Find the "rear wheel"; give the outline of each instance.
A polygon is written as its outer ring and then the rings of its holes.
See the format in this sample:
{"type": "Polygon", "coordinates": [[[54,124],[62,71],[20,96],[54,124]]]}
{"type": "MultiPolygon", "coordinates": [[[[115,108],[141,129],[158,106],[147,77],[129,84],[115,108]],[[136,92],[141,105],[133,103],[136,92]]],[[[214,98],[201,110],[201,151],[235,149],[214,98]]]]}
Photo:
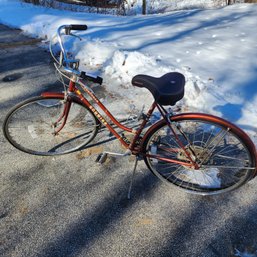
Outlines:
{"type": "Polygon", "coordinates": [[[164,120],[153,126],[146,134],[143,145],[143,150],[145,153],[144,160],[149,169],[159,178],[163,181],[193,193],[205,195],[221,193],[234,189],[244,184],[254,175],[256,162],[255,155],[255,148],[249,137],[240,129],[232,124],[222,119],[210,115],[198,114],[184,114],[171,117],[172,127],[177,135],[179,140],[183,144],[185,151],[181,148],[170,128],[164,120]],[[190,163],[190,158],[200,166],[199,170],[185,165],[190,163]],[[152,157],[157,154],[162,160],[152,157]],[[171,162],[165,161],[168,159],[174,160],[171,162]],[[186,164],[178,164],[182,162],[186,164]]]}
{"type": "Polygon", "coordinates": [[[62,125],[62,121],[56,124],[56,123],[62,114],[65,106],[65,102],[63,96],[57,97],[45,97],[42,96],[29,99],[15,106],[6,116],[3,126],[4,134],[7,139],[12,145],[20,150],[31,154],[40,155],[58,155],[72,152],[81,148],[89,143],[94,138],[97,133],[99,125],[99,121],[95,117],[93,113],[80,103],[72,101],[67,121],[64,127],[56,135],[55,130],[62,125]]]}

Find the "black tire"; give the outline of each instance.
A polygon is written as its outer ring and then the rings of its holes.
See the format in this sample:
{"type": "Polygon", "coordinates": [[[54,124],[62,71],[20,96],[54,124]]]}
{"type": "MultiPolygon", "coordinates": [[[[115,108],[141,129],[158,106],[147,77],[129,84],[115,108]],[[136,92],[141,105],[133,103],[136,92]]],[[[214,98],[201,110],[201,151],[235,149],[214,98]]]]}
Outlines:
{"type": "Polygon", "coordinates": [[[255,146],[247,135],[240,129],[234,125],[220,118],[214,116],[202,114],[189,114],[174,115],[171,119],[174,129],[185,149],[189,152],[192,159],[196,158],[198,164],[200,164],[200,169],[189,168],[188,166],[147,157],[147,154],[158,155],[166,158],[189,163],[190,161],[184,150],[180,147],[166,122],[162,120],[157,123],[150,128],[143,139],[142,149],[144,154],[144,161],[153,174],[170,185],[174,185],[191,193],[206,195],[218,194],[232,190],[243,185],[256,174],[256,163],[255,146]]]}
{"type": "Polygon", "coordinates": [[[8,112],[3,124],[3,129],[5,137],[13,146],[22,151],[30,154],[47,156],[64,154],[73,152],[83,147],[93,140],[97,133],[100,124],[93,113],[78,100],[72,100],[71,106],[67,121],[63,129],[56,135],[54,133],[54,124],[62,114],[64,105],[64,98],[60,93],[60,96],[42,96],[31,98],[17,105],[8,112]]]}

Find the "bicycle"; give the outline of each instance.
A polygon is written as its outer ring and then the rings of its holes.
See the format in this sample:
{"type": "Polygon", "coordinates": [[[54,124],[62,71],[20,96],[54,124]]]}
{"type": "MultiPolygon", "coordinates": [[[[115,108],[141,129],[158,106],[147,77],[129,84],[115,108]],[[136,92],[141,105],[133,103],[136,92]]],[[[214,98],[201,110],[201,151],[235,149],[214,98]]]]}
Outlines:
{"type": "Polygon", "coordinates": [[[64,46],[63,35],[75,36],[71,31],[87,30],[87,25],[63,25],[58,28],[57,37],[60,48],[60,56],[57,60],[52,51],[52,46],[50,42],[50,51],[57,63],[56,68],[61,75],[69,78],[69,83],[66,87],[64,92],[44,92],[39,96],[31,98],[20,103],[11,109],[4,120],[3,129],[6,139],[15,147],[22,151],[30,154],[47,156],[65,154],[82,149],[92,141],[101,127],[106,127],[120,142],[127,149],[122,153],[103,152],[98,159],[101,164],[109,155],[118,156],[136,155],[136,159],[129,191],[129,196],[138,160],[143,159],[147,166],[153,174],[166,183],[196,194],[209,195],[227,192],[241,186],[251,179],[256,176],[256,149],[248,135],[235,125],[221,118],[212,115],[200,113],[189,113],[173,114],[168,106],[173,106],[184,97],[185,76],[177,72],[170,72],[158,78],[140,74],[135,76],[132,80],[132,85],[147,88],[153,96],[154,101],[146,114],[142,114],[142,122],[136,129],[125,126],[113,116],[98,98],[88,84],[88,81],[102,85],[102,78],[98,76],[93,76],[79,70],[79,60],[73,59],[64,46]],[[153,124],[144,132],[149,120],[156,109],[160,112],[162,119],[153,124]],[[117,127],[133,136],[131,140],[117,132],[117,127]],[[94,107],[85,95],[89,96],[98,107],[94,107]],[[107,116],[109,120],[101,114],[100,110],[107,116]]]}

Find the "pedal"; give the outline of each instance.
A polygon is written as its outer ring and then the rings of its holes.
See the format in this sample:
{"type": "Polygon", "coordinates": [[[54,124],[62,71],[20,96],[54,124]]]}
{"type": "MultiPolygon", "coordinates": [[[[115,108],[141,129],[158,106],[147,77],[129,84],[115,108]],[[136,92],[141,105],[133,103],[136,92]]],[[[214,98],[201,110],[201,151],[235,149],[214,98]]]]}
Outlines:
{"type": "Polygon", "coordinates": [[[95,161],[96,162],[100,164],[102,164],[107,160],[108,154],[106,153],[102,153],[100,154],[99,154],[95,161]]]}

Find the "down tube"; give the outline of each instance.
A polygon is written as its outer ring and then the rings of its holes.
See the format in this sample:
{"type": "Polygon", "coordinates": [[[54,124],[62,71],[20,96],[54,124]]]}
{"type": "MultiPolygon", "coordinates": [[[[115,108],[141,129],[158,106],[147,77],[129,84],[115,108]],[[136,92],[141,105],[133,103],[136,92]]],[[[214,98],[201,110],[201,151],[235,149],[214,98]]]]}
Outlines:
{"type": "MultiPolygon", "coordinates": [[[[101,102],[96,96],[94,93],[89,90],[88,89],[83,83],[82,81],[79,81],[80,86],[81,86],[86,93],[91,97],[102,110],[112,121],[113,123],[123,130],[129,132],[129,133],[133,133],[133,132],[132,128],[129,128],[123,125],[115,119],[115,118],[101,102]]],[[[79,90],[76,90],[76,92],[78,95],[82,95],[81,94],[79,90]]],[[[83,100],[83,98],[79,98],[81,99],[82,102],[83,100]]],[[[89,107],[88,104],[87,106],[89,107]]]]}
{"type": "Polygon", "coordinates": [[[110,132],[116,137],[125,148],[128,148],[129,146],[118,133],[114,130],[112,126],[108,124],[108,123],[102,115],[91,105],[87,99],[83,97],[79,91],[75,91],[80,97],[80,101],[85,105],[93,112],[96,117],[103,125],[107,127],[110,132]]]}

